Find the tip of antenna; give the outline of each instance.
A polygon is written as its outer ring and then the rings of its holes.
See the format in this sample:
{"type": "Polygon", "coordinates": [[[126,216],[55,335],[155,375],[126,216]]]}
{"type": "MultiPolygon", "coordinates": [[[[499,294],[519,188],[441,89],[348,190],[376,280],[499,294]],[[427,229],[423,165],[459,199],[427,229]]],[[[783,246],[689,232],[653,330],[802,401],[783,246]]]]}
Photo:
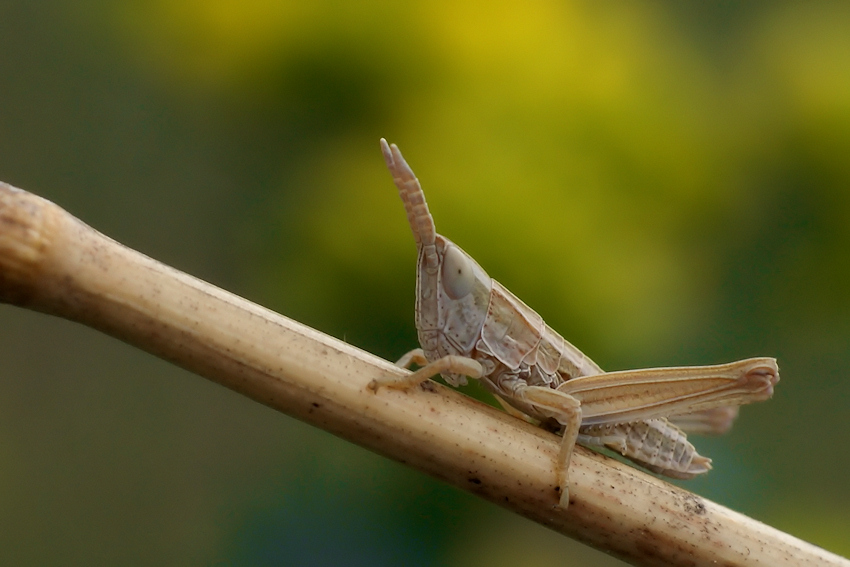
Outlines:
{"type": "Polygon", "coordinates": [[[381,149],[385,160],[388,167],[392,167],[394,163],[394,160],[391,148],[390,147],[385,138],[381,138],[380,141],[381,149]]]}

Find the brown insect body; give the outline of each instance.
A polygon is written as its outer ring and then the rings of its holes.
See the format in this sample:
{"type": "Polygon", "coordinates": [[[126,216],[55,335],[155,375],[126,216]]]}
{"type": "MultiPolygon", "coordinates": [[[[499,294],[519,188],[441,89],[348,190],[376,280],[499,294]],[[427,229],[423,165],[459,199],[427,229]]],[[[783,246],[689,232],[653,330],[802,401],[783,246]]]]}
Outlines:
{"type": "Polygon", "coordinates": [[[722,414],[728,407],[769,398],[779,375],[774,358],[755,358],[724,365],[652,369],[607,373],[545,323],[542,317],[485,272],[471,256],[437,232],[419,183],[397,148],[381,140],[384,157],[398,187],[418,249],[415,321],[421,348],[409,353],[398,363],[406,366],[412,362],[427,365],[409,377],[389,386],[405,387],[439,373],[453,386],[465,384],[467,375],[481,380],[497,397],[529,417],[542,421],[553,419],[563,425],[561,506],[567,506],[567,467],[574,442],[606,446],[654,472],[677,478],[688,478],[710,470],[710,460],[697,454],[684,432],[665,418],[681,415],[683,424],[696,424],[705,431],[729,425],[735,414],[726,412],[725,423],[722,414]]]}

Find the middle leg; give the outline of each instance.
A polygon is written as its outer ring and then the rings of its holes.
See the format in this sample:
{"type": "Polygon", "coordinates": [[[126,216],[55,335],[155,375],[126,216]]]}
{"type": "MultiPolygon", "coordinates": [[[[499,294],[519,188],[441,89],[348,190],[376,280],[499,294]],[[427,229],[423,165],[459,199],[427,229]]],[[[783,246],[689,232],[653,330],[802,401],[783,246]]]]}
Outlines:
{"type": "Polygon", "coordinates": [[[523,381],[517,379],[507,385],[512,397],[532,406],[543,414],[548,414],[564,426],[557,464],[558,485],[560,490],[559,507],[566,509],[569,505],[569,466],[578,435],[582,419],[582,411],[580,402],[570,395],[544,386],[529,386],[523,381]]]}

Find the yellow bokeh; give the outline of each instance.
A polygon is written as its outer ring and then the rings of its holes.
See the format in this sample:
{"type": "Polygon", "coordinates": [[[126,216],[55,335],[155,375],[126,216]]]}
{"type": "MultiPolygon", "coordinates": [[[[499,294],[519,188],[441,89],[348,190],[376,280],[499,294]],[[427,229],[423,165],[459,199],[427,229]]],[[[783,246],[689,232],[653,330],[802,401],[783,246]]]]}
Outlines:
{"type": "MultiPolygon", "coordinates": [[[[839,2],[599,2],[590,0],[468,1],[105,0],[5,1],[0,8],[0,166],[2,180],[40,194],[120,242],[374,354],[393,360],[416,345],[414,310],[415,244],[378,144],[380,136],[398,144],[422,183],[439,231],[468,251],[484,268],[605,369],[720,363],[752,356],[776,356],[783,375],[772,401],[745,407],[731,432],[718,439],[691,438],[699,452],[714,459],[712,472],[681,484],[695,493],[834,551],[848,554],[850,431],[846,424],[850,359],[850,6],[839,2]]],[[[5,306],[0,314],[0,474],[3,506],[0,565],[166,564],[495,565],[603,564],[596,552],[469,495],[206,382],[160,360],[77,325],[5,306]]],[[[475,381],[463,393],[493,401],[475,381]]]]}
{"type": "Polygon", "coordinates": [[[740,72],[722,75],[660,8],[644,2],[602,7],[579,1],[367,3],[362,2],[182,1],[125,4],[123,16],[139,56],[163,74],[210,89],[247,88],[237,78],[272,73],[284,82],[297,81],[306,62],[338,55],[373,72],[385,97],[380,115],[390,131],[369,131],[335,141],[302,177],[320,193],[304,213],[305,230],[320,236],[307,256],[326,255],[373,272],[381,260],[360,251],[409,245],[380,228],[403,217],[388,205],[392,186],[375,171],[381,165],[375,142],[380,134],[397,141],[421,177],[441,231],[471,251],[497,277],[549,317],[577,322],[610,347],[638,353],[698,326],[713,276],[709,258],[695,256],[687,246],[695,231],[719,222],[725,207],[746,205],[748,197],[740,192],[743,163],[762,150],[752,141],[793,121],[849,116],[848,40],[840,24],[830,24],[828,12],[808,12],[803,26],[792,9],[772,15],[740,41],[740,72]],[[776,108],[765,107],[757,89],[781,89],[776,108]],[[372,212],[368,215],[350,215],[352,208],[372,212]],[[776,119],[793,108],[797,114],[776,119]]]}

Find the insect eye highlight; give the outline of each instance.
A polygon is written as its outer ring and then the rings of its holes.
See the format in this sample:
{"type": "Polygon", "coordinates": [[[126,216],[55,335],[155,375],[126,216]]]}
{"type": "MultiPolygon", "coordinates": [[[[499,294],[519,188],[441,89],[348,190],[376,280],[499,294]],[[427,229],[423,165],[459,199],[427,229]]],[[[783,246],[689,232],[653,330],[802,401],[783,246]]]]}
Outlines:
{"type": "Polygon", "coordinates": [[[444,256],[442,268],[442,281],[443,287],[449,297],[453,299],[461,299],[471,292],[475,279],[472,267],[466,256],[461,250],[454,246],[449,246],[446,251],[444,256]]]}

